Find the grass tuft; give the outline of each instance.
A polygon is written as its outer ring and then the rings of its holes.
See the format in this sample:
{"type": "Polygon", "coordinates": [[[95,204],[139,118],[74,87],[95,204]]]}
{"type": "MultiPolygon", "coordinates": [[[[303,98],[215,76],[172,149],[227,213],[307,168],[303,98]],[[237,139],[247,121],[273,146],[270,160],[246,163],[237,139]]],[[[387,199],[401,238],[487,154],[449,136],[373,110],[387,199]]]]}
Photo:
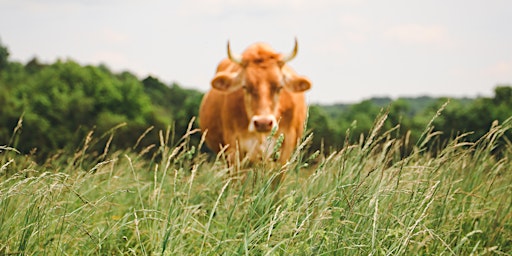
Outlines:
{"type": "Polygon", "coordinates": [[[210,161],[201,151],[205,137],[196,145],[190,144],[190,135],[198,132],[190,126],[186,135],[174,142],[171,129],[159,133],[159,144],[134,152],[152,128],[147,129],[131,150],[113,151],[108,147],[115,130],[105,135],[110,137],[102,152],[95,154],[88,149],[94,138],[93,131],[85,138],[82,147],[72,156],[58,155],[45,164],[37,164],[21,154],[11,145],[0,146],[0,255],[67,254],[94,255],[120,254],[137,255],[367,255],[429,255],[510,254],[512,247],[512,147],[505,134],[512,128],[512,119],[493,124],[488,133],[475,143],[466,143],[464,133],[448,143],[435,154],[426,146],[438,133],[430,125],[409,155],[403,156],[403,150],[409,138],[395,138],[397,126],[387,131],[382,130],[388,113],[382,113],[368,137],[326,155],[319,151],[308,157],[305,152],[312,135],[305,136],[287,164],[281,168],[265,163],[246,168],[242,177],[229,175],[231,168],[220,157],[210,161]],[[277,185],[273,182],[286,172],[286,178],[277,185]]]}

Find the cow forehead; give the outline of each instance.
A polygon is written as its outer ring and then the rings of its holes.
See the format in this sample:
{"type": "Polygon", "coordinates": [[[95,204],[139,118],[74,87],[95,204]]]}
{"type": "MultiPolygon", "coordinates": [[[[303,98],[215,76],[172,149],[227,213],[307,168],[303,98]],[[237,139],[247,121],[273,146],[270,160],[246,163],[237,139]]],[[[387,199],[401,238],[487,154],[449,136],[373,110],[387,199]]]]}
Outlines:
{"type": "Polygon", "coordinates": [[[266,91],[267,88],[280,84],[283,79],[283,74],[281,69],[282,65],[281,60],[281,54],[277,53],[267,44],[262,43],[258,43],[251,46],[242,54],[243,70],[243,84],[253,89],[266,91]]]}
{"type": "Polygon", "coordinates": [[[245,71],[245,79],[246,85],[252,86],[259,87],[267,85],[276,84],[281,82],[283,78],[283,75],[279,67],[275,66],[276,67],[259,68],[247,67],[245,71]]]}

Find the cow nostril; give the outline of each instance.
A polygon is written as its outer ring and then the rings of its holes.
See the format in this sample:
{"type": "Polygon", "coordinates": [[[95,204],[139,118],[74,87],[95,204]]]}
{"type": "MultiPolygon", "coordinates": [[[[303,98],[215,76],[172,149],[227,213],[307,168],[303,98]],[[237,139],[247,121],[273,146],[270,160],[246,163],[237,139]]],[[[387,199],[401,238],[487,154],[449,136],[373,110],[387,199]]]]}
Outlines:
{"type": "Polygon", "coordinates": [[[263,132],[267,132],[271,130],[273,126],[273,121],[272,119],[262,118],[263,119],[258,119],[254,120],[254,127],[255,127],[257,131],[263,132]]]}

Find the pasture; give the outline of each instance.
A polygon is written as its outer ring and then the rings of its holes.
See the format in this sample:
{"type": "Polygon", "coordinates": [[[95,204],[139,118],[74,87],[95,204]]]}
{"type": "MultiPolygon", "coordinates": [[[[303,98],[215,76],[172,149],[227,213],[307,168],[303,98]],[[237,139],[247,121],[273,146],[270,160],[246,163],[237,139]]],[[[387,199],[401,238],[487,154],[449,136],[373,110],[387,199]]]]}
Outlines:
{"type": "Polygon", "coordinates": [[[281,168],[267,162],[242,169],[243,174],[233,174],[222,158],[212,159],[200,151],[202,144],[192,145],[187,134],[175,146],[169,143],[170,131],[161,131],[156,152],[123,150],[110,151],[107,143],[102,153],[89,152],[89,144],[96,135],[90,134],[74,154],[57,155],[43,163],[37,163],[8,145],[0,146],[0,255],[304,255],[510,255],[512,251],[512,146],[504,134],[512,128],[512,119],[495,125],[476,143],[464,142],[464,134],[433,151],[429,145],[439,135],[429,124],[419,141],[409,141],[408,137],[396,137],[398,127],[386,131],[381,129],[387,115],[382,115],[375,122],[373,131],[354,144],[347,143],[340,150],[330,153],[305,153],[311,134],[305,137],[287,165],[281,168]],[[278,172],[286,172],[286,179],[280,185],[272,185],[278,172]]]}

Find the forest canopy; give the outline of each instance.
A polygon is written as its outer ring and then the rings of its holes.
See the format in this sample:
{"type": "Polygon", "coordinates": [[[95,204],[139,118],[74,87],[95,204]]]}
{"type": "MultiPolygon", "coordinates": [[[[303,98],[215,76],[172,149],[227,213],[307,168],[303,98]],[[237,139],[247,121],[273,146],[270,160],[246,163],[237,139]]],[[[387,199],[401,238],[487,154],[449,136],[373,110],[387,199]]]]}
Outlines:
{"type": "MultiPolygon", "coordinates": [[[[35,58],[25,64],[9,60],[9,50],[0,43],[0,145],[13,147],[25,154],[32,154],[41,159],[57,153],[72,153],[80,147],[91,133],[96,135],[95,147],[99,154],[106,144],[118,149],[132,148],[137,145],[137,151],[151,144],[158,144],[158,131],[172,130],[174,144],[187,130],[190,122],[198,113],[202,92],[184,88],[175,83],[166,84],[151,76],[141,79],[129,72],[114,73],[105,65],[81,65],[72,60],[59,60],[50,64],[42,63],[35,58]],[[142,134],[146,135],[142,141],[138,141],[142,134]]],[[[434,129],[441,132],[438,143],[466,132],[471,132],[465,139],[475,140],[487,132],[495,121],[502,123],[512,115],[512,85],[496,85],[493,97],[449,99],[424,96],[412,98],[371,98],[356,104],[311,105],[309,111],[308,131],[315,134],[309,150],[335,150],[368,134],[373,126],[378,115],[388,114],[384,129],[396,128],[396,132],[402,135],[408,134],[411,143],[417,141],[431,120],[445,103],[449,101],[439,117],[432,122],[434,129]]],[[[195,140],[201,139],[196,133],[195,140]]]]}

